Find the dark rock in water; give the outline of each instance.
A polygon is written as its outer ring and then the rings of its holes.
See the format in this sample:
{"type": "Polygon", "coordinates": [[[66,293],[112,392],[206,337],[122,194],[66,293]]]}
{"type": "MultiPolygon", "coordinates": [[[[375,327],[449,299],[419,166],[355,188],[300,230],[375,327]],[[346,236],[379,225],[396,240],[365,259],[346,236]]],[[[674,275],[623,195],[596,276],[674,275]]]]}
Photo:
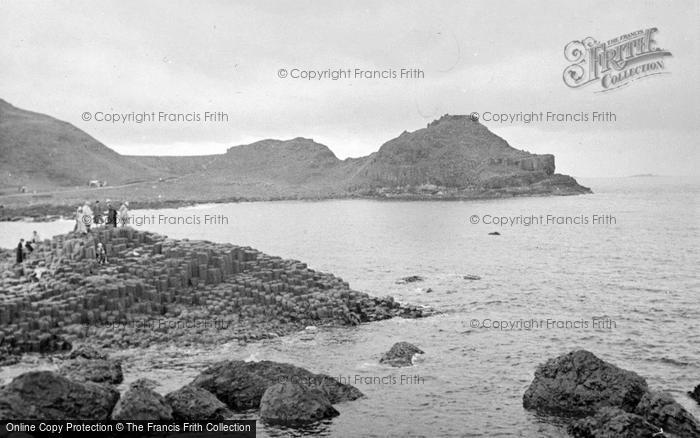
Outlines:
{"type": "Polygon", "coordinates": [[[424,281],[424,278],[420,276],[416,275],[412,275],[412,276],[405,277],[400,279],[401,280],[396,281],[396,284],[404,284],[417,282],[424,281]]]}
{"type": "Polygon", "coordinates": [[[567,431],[573,438],[624,438],[657,437],[664,436],[658,433],[662,430],[648,422],[642,417],[638,415],[626,412],[622,409],[610,407],[604,407],[595,416],[577,420],[572,423],[568,426],[567,431]]]}
{"type": "Polygon", "coordinates": [[[676,435],[682,438],[700,437],[700,426],[695,418],[678,403],[674,400],[672,396],[663,392],[650,391],[644,395],[634,411],[637,414],[644,417],[649,422],[661,428],[665,431],[676,435]]]}
{"type": "Polygon", "coordinates": [[[82,381],[90,381],[98,383],[118,384],[123,382],[123,373],[120,361],[105,359],[76,359],[62,366],[57,372],[73,380],[82,381]]]}
{"type": "Polygon", "coordinates": [[[432,288],[428,288],[423,291],[426,293],[432,293],[433,291],[433,289],[432,288]]]}
{"type": "Polygon", "coordinates": [[[698,403],[700,404],[700,385],[697,385],[692,392],[688,392],[688,395],[698,403]]]}
{"type": "Polygon", "coordinates": [[[291,425],[307,423],[339,415],[338,411],[334,409],[327,397],[319,389],[312,389],[296,383],[284,382],[270,386],[263,395],[260,402],[260,415],[262,419],[272,423],[279,423],[291,425]]]}
{"type": "Polygon", "coordinates": [[[394,367],[412,366],[412,359],[415,354],[424,354],[424,352],[417,347],[407,342],[396,342],[388,352],[384,354],[380,360],[380,363],[387,364],[394,367]]]}
{"type": "Polygon", "coordinates": [[[467,275],[463,276],[463,279],[468,280],[480,280],[481,278],[480,276],[474,275],[468,274],[470,275],[467,275]]]}
{"type": "Polygon", "coordinates": [[[224,361],[211,366],[193,380],[192,384],[206,389],[234,410],[243,410],[257,408],[264,393],[269,387],[275,384],[287,381],[318,389],[333,403],[344,401],[354,400],[364,395],[355,387],[338,382],[335,378],[322,374],[315,374],[307,370],[290,364],[267,361],[254,362],[234,361],[224,361]]]}
{"type": "Polygon", "coordinates": [[[70,352],[69,357],[71,359],[83,358],[84,359],[107,359],[108,355],[103,351],[94,347],[86,345],[80,345],[74,349],[70,352]]]}
{"type": "Polygon", "coordinates": [[[494,232],[487,233],[490,235],[500,235],[500,233],[496,231],[494,232]]]}
{"type": "Polygon", "coordinates": [[[119,392],[109,387],[90,382],[76,382],[49,371],[37,371],[22,374],[0,389],[0,418],[5,420],[14,419],[65,420],[69,419],[98,420],[107,420],[119,398],[119,392]]]}
{"type": "Polygon", "coordinates": [[[117,403],[112,413],[112,420],[160,420],[169,421],[173,420],[172,409],[161,395],[154,391],[152,382],[144,379],[133,382],[117,403]]]}
{"type": "Polygon", "coordinates": [[[537,368],[534,379],[524,394],[523,401],[524,408],[556,414],[589,415],[606,406],[616,407],[632,412],[647,390],[646,380],[633,372],[621,369],[600,359],[588,351],[579,350],[549,360],[537,368]]]}
{"type": "Polygon", "coordinates": [[[164,400],[172,407],[172,414],[175,421],[221,421],[231,417],[234,414],[229,410],[225,404],[218,399],[210,392],[200,387],[188,385],[166,395],[164,400]]]}

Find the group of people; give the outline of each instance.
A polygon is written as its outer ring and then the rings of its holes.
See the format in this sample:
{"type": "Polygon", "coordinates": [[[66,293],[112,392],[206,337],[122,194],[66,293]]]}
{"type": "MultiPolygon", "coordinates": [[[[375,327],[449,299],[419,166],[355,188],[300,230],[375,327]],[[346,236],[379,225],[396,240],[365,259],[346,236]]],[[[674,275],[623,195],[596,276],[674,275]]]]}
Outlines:
{"type": "Polygon", "coordinates": [[[20,240],[16,249],[16,263],[22,263],[33,250],[35,245],[38,245],[41,241],[38,232],[35,230],[29,240],[21,239],[20,240]]]}
{"type": "Polygon", "coordinates": [[[107,199],[107,209],[106,216],[104,209],[100,204],[100,200],[96,200],[93,208],[91,208],[88,202],[77,208],[75,220],[76,220],[74,231],[85,234],[90,232],[90,228],[93,224],[96,226],[104,224],[107,226],[117,227],[119,222],[124,226],[129,223],[128,202],[123,202],[118,211],[114,208],[111,202],[107,199]]]}

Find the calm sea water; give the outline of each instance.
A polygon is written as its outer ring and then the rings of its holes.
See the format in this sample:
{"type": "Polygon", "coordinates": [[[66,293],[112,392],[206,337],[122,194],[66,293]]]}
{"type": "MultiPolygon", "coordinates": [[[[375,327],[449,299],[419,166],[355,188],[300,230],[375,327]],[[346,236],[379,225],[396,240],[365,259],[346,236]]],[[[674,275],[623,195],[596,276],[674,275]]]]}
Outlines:
{"type": "MultiPolygon", "coordinates": [[[[209,349],[157,348],[122,352],[127,380],[148,376],[162,383],[161,393],[181,387],[212,361],[224,359],[267,359],[291,363],[351,381],[368,397],[336,406],[341,416],[308,430],[296,432],[259,425],[264,436],[313,434],[331,436],[566,436],[563,427],[522,409],[522,397],[537,365],[552,357],[579,348],[588,349],[604,359],[643,375],[652,387],[669,391],[698,417],[700,408],[684,394],[700,382],[700,282],[697,268],[700,264],[698,205],[700,186],[697,180],[659,177],[581,180],[595,191],[595,195],[460,202],[385,202],[358,200],[313,202],[243,203],[132,213],[137,216],[162,215],[185,218],[225,215],[229,224],[169,225],[143,225],[147,228],[177,238],[203,239],[249,245],[271,254],[303,260],[315,269],[332,272],[350,282],[353,288],[379,295],[391,294],[401,301],[429,305],[444,313],[420,320],[397,319],[350,328],[324,329],[314,334],[304,333],[242,347],[232,344],[209,349]],[[411,368],[393,369],[378,365],[380,355],[398,340],[410,341],[427,352],[411,368]],[[570,219],[568,224],[483,225],[484,215],[511,217],[551,216],[570,219]],[[421,275],[426,281],[399,286],[395,280],[408,275],[421,275]],[[506,329],[482,327],[502,320],[506,329]],[[481,280],[463,280],[466,274],[479,275],[481,280]],[[471,216],[477,214],[480,224],[471,224],[471,216]],[[593,224],[593,216],[599,214],[601,223],[593,224]],[[500,237],[487,234],[499,230],[500,237]]],[[[8,248],[35,229],[46,236],[73,228],[69,221],[45,224],[1,223],[0,244],[8,248]]],[[[51,367],[30,358],[23,364],[0,371],[4,379],[30,367],[51,367]]]]}

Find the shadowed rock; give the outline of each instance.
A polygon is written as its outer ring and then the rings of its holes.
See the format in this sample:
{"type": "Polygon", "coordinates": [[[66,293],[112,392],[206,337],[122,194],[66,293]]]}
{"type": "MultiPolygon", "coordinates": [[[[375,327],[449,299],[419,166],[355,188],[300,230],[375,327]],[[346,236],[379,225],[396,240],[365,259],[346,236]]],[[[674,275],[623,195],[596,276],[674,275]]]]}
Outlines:
{"type": "Polygon", "coordinates": [[[664,435],[654,435],[660,432],[659,428],[649,423],[642,417],[638,415],[629,413],[618,408],[606,407],[600,410],[595,416],[582,419],[575,421],[568,426],[567,431],[573,438],[622,438],[659,437],[664,435]]]}
{"type": "Polygon", "coordinates": [[[415,354],[424,354],[424,352],[417,347],[407,342],[396,342],[389,351],[385,353],[380,360],[380,363],[396,367],[412,366],[412,359],[415,354]]]}
{"type": "Polygon", "coordinates": [[[260,402],[260,414],[262,419],[272,423],[279,423],[292,425],[312,422],[339,415],[338,411],[334,409],[327,397],[319,389],[310,389],[305,386],[290,382],[283,382],[270,386],[263,395],[260,402]]]}
{"type": "Polygon", "coordinates": [[[175,421],[221,421],[231,417],[232,413],[223,402],[218,399],[210,392],[200,387],[187,385],[165,396],[165,401],[169,404],[172,409],[172,414],[175,421]]]}
{"type": "Polygon", "coordinates": [[[112,415],[112,420],[160,420],[169,421],[173,420],[172,409],[166,402],[162,396],[153,390],[153,382],[146,379],[141,379],[132,383],[129,388],[121,397],[114,408],[112,415]]]}
{"type": "Polygon", "coordinates": [[[94,359],[90,360],[84,359],[76,359],[62,366],[57,372],[73,380],[82,381],[90,381],[99,383],[120,384],[123,380],[123,373],[120,361],[105,359],[94,359]]]}
{"type": "Polygon", "coordinates": [[[94,347],[87,345],[80,345],[70,352],[69,357],[71,359],[76,359],[80,358],[87,359],[107,359],[108,355],[103,351],[94,347]]]}
{"type": "Polygon", "coordinates": [[[693,391],[689,391],[688,394],[688,395],[698,403],[700,404],[700,385],[697,385],[694,389],[693,391]]]}
{"type": "Polygon", "coordinates": [[[5,420],[16,419],[65,420],[69,419],[96,420],[107,420],[119,398],[119,392],[109,387],[89,382],[76,382],[49,371],[38,371],[22,374],[14,379],[0,390],[0,418],[5,420]]]}
{"type": "Polygon", "coordinates": [[[324,374],[315,374],[302,368],[290,364],[267,361],[254,362],[234,361],[225,361],[213,365],[206,370],[193,380],[192,384],[206,389],[234,410],[242,410],[258,408],[262,397],[267,388],[277,383],[291,382],[318,389],[333,403],[344,401],[354,400],[364,395],[355,387],[341,383],[332,377],[324,374]]]}
{"type": "Polygon", "coordinates": [[[682,438],[695,438],[700,437],[700,427],[692,415],[688,412],[667,393],[651,391],[644,395],[634,412],[639,415],[643,416],[648,421],[668,432],[672,433],[682,438]]]}
{"type": "Polygon", "coordinates": [[[626,411],[633,411],[647,390],[647,382],[636,373],[619,368],[600,359],[588,351],[579,350],[549,360],[537,368],[534,379],[524,394],[523,401],[524,408],[556,414],[589,415],[604,407],[618,407],[626,411]]]}

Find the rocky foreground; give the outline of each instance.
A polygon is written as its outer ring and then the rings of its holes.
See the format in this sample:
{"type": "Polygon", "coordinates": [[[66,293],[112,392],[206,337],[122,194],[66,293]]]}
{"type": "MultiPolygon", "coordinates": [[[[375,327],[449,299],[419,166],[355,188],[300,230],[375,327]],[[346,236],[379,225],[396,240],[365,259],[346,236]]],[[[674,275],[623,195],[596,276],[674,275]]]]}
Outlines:
{"type": "Polygon", "coordinates": [[[427,312],[420,308],[395,302],[392,297],[378,298],[350,289],[348,283],[333,275],[314,271],[301,262],[268,255],[252,248],[204,241],[174,240],[161,235],[125,228],[96,228],[88,237],[70,233],[41,243],[22,265],[15,265],[14,252],[5,252],[0,263],[1,274],[0,283],[0,348],[5,364],[24,352],[48,353],[69,350],[75,341],[118,348],[133,346],[143,347],[161,343],[184,345],[233,341],[245,342],[284,335],[311,325],[351,325],[394,317],[421,317],[427,312]],[[107,251],[107,264],[101,265],[95,261],[95,247],[101,242],[107,251]]]}
{"type": "Polygon", "coordinates": [[[290,364],[265,361],[258,362],[226,361],[212,365],[187,385],[164,396],[155,391],[157,384],[147,379],[136,380],[122,394],[114,386],[122,382],[120,361],[109,358],[103,351],[83,346],[74,350],[65,358],[66,364],[57,371],[35,371],[22,374],[0,389],[0,418],[7,420],[145,420],[178,421],[219,421],[232,418],[237,414],[259,409],[261,418],[268,422],[289,425],[303,424],[338,415],[338,411],[331,405],[336,403],[355,400],[364,396],[357,388],[341,383],[327,375],[314,373],[290,364]],[[118,379],[111,380],[114,375],[106,369],[119,370],[118,379]]]}
{"type": "Polygon", "coordinates": [[[524,408],[569,419],[568,433],[575,438],[623,438],[664,437],[695,438],[700,437],[700,426],[697,420],[667,393],[650,389],[645,379],[634,372],[622,369],[600,359],[588,351],[578,350],[550,360],[536,369],[534,380],[523,395],[524,408]]]}

